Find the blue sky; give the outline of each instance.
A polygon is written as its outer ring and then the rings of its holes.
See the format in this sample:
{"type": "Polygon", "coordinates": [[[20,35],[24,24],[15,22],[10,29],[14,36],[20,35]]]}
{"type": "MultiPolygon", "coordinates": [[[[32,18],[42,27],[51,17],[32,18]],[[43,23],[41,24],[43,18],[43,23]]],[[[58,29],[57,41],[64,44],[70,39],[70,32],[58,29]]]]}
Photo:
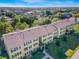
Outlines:
{"type": "Polygon", "coordinates": [[[79,7],[79,0],[0,0],[0,7],[79,7]]]}

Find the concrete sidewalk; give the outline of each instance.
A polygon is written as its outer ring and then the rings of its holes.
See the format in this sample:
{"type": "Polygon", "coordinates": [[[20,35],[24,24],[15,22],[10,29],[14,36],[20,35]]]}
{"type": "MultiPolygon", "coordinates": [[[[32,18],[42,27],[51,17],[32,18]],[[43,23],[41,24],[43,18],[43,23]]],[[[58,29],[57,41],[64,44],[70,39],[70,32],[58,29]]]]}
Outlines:
{"type": "Polygon", "coordinates": [[[52,57],[44,50],[43,53],[46,55],[41,59],[55,59],[52,57]]]}

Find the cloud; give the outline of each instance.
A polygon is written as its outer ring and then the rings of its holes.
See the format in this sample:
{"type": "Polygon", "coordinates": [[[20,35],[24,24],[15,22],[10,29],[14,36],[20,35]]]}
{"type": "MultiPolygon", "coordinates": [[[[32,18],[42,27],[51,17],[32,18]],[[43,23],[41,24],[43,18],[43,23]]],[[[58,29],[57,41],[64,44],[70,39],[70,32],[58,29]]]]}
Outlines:
{"type": "MultiPolygon", "coordinates": [[[[34,3],[40,2],[40,0],[24,0],[22,1],[29,3],[27,4],[34,3]]],[[[43,0],[41,0],[41,1],[42,1],[43,0]]]]}
{"type": "Polygon", "coordinates": [[[16,4],[8,4],[0,3],[0,7],[26,7],[26,5],[16,4]]]}
{"type": "MultiPolygon", "coordinates": [[[[17,0],[22,2],[10,3],[12,2],[6,3],[1,3],[0,1],[0,8],[1,6],[8,7],[78,7],[79,6],[79,2],[77,3],[73,1],[75,0],[17,0]]],[[[9,1],[10,0],[8,0],[8,1],[9,1]]]]}
{"type": "Polygon", "coordinates": [[[73,4],[69,5],[65,4],[61,5],[63,4],[53,4],[41,5],[24,5],[14,4],[16,5],[12,4],[7,4],[9,5],[4,4],[0,4],[0,7],[79,7],[79,4],[75,4],[75,5],[73,4]]]}
{"type": "Polygon", "coordinates": [[[31,5],[36,6],[34,5],[39,6],[46,6],[44,5],[48,6],[46,5],[52,5],[50,6],[55,5],[53,6],[58,5],[63,5],[61,6],[68,4],[66,5],[71,5],[71,4],[75,5],[73,0],[23,0],[27,5],[31,5]]]}
{"type": "Polygon", "coordinates": [[[36,5],[37,7],[37,5],[41,6],[42,5],[46,5],[51,3],[50,0],[22,0],[28,5],[36,5]]]}

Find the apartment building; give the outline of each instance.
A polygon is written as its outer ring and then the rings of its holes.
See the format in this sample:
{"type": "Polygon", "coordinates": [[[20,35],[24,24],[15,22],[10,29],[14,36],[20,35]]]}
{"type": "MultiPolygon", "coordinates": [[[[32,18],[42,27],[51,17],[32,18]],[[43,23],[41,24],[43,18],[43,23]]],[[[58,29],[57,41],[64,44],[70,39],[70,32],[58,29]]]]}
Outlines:
{"type": "Polygon", "coordinates": [[[53,23],[46,25],[36,27],[32,28],[19,31],[6,34],[4,34],[2,38],[4,41],[5,46],[10,59],[23,59],[21,58],[25,55],[28,56],[32,53],[31,52],[38,50],[36,49],[40,47],[40,43],[45,44],[47,44],[53,41],[53,39],[55,36],[58,37],[66,32],[66,29],[71,29],[71,27],[74,23],[75,25],[75,22],[73,18],[71,18],[69,19],[61,20],[54,23],[53,23]]]}
{"type": "Polygon", "coordinates": [[[53,25],[57,28],[57,32],[58,36],[62,35],[63,34],[67,31],[65,30],[72,30],[72,25],[76,23],[75,22],[74,18],[69,18],[71,19],[65,19],[61,21],[61,20],[56,22],[51,25],[53,25]]]}

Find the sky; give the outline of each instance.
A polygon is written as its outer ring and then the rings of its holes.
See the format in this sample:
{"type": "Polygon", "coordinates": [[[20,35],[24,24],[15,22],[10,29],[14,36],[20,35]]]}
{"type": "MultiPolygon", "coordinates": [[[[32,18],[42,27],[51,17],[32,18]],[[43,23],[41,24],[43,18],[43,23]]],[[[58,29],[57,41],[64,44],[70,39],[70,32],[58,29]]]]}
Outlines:
{"type": "Polygon", "coordinates": [[[79,7],[79,0],[0,0],[0,7],[79,7]]]}

